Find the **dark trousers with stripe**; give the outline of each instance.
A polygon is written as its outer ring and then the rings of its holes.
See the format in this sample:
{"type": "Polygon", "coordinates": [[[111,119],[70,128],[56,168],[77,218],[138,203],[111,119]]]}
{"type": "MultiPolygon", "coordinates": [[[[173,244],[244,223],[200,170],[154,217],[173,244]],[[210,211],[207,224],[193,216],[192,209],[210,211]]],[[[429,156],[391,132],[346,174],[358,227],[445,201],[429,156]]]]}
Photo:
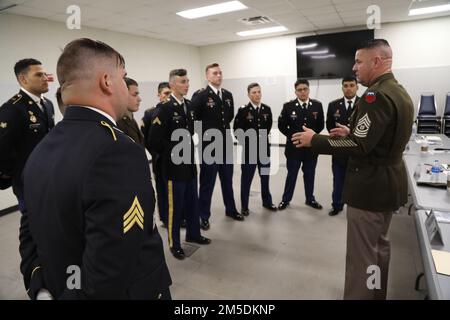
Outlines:
{"type": "Polygon", "coordinates": [[[164,223],[167,224],[168,214],[168,198],[167,181],[168,180],[163,177],[161,170],[158,169],[154,170],[156,190],[157,192],[157,202],[160,220],[164,223]]]}
{"type": "Polygon", "coordinates": [[[281,201],[289,203],[292,200],[295,189],[298,174],[300,167],[302,168],[306,201],[311,201],[315,200],[314,194],[314,189],[315,171],[317,163],[317,157],[306,160],[302,160],[287,158],[287,174],[283,196],[281,201]]]}
{"type": "Polygon", "coordinates": [[[211,213],[211,201],[216,179],[218,173],[220,179],[223,198],[226,214],[232,215],[237,211],[234,198],[232,182],[233,176],[233,164],[206,164],[202,163],[200,166],[201,169],[200,174],[200,217],[204,220],[209,220],[211,213]]]}
{"type": "Polygon", "coordinates": [[[197,179],[196,178],[186,181],[176,181],[168,180],[168,230],[169,246],[177,249],[181,247],[180,240],[180,225],[183,213],[186,215],[186,237],[195,238],[199,238],[200,236],[198,193],[197,179]]]}
{"type": "Polygon", "coordinates": [[[342,196],[345,177],[346,169],[346,165],[341,162],[334,160],[332,160],[333,183],[332,202],[332,207],[337,210],[342,210],[344,205],[343,203],[342,196]]]}
{"type": "Polygon", "coordinates": [[[270,193],[269,186],[269,178],[270,164],[263,164],[260,163],[256,164],[241,164],[241,209],[248,209],[249,197],[251,185],[257,166],[258,168],[258,172],[260,177],[261,185],[261,193],[263,205],[272,205],[272,197],[270,193]]]}

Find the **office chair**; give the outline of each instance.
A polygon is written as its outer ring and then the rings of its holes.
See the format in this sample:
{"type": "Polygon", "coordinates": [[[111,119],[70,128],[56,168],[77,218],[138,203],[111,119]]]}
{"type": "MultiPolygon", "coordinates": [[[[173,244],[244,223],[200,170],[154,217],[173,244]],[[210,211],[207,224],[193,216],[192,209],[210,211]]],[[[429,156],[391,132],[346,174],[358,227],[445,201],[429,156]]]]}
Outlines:
{"type": "Polygon", "coordinates": [[[417,125],[417,133],[436,134],[441,133],[441,117],[436,115],[436,103],[434,93],[425,93],[421,95],[421,96],[418,108],[417,125]]]}

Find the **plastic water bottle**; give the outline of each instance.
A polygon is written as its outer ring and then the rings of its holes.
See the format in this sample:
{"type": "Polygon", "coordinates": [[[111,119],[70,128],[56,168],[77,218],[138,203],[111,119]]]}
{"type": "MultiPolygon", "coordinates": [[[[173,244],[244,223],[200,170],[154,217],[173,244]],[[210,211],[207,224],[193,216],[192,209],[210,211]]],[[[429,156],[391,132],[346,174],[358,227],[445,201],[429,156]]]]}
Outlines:
{"type": "Polygon", "coordinates": [[[432,165],[431,171],[432,175],[438,175],[440,172],[440,165],[438,160],[434,160],[433,167],[432,165]]]}
{"type": "Polygon", "coordinates": [[[415,121],[414,120],[412,127],[412,139],[415,139],[417,135],[417,125],[415,121]]]}

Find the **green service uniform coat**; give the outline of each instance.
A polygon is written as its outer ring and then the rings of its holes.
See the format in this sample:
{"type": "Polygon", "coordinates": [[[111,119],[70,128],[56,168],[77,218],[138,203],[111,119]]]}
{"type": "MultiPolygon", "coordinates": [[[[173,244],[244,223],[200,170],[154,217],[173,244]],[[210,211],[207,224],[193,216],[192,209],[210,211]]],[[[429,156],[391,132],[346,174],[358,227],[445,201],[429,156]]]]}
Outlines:
{"type": "Polygon", "coordinates": [[[325,154],[342,155],[346,154],[350,156],[347,168],[343,196],[344,202],[349,205],[362,210],[383,212],[388,211],[394,211],[407,202],[407,174],[402,158],[402,154],[411,134],[414,112],[413,102],[404,88],[397,82],[392,73],[386,73],[373,81],[360,100],[350,122],[351,133],[346,138],[332,138],[328,136],[316,135],[312,138],[312,149],[318,153],[325,154]]]}

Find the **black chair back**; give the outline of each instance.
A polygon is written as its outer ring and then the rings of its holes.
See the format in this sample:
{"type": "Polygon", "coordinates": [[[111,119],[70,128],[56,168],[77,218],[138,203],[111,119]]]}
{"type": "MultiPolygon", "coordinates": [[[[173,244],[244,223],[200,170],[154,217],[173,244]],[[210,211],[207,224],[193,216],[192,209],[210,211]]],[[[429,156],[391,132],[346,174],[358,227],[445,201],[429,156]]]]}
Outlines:
{"type": "Polygon", "coordinates": [[[418,115],[428,115],[435,116],[436,114],[436,107],[434,94],[422,94],[421,97],[419,105],[418,115]]]}

